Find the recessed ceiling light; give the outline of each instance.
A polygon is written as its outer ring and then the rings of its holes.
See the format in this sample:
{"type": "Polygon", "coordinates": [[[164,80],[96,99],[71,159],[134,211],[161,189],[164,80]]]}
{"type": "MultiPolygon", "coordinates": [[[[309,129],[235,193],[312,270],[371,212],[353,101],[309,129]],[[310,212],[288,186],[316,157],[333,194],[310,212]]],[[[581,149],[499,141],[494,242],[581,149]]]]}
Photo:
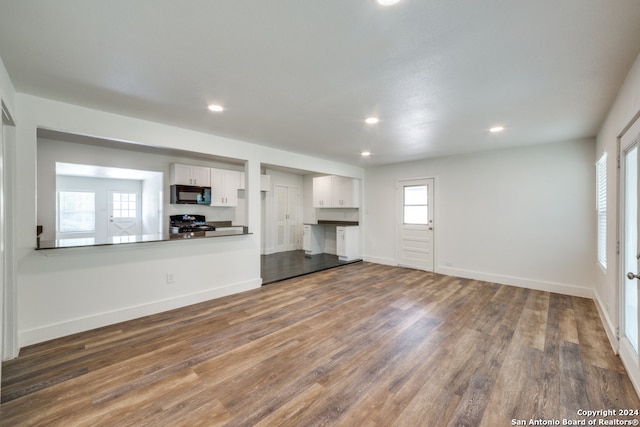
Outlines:
{"type": "Polygon", "coordinates": [[[365,123],[370,124],[377,124],[379,121],[380,120],[376,117],[368,117],[365,121],[365,123]]]}
{"type": "Polygon", "coordinates": [[[395,4],[399,2],[399,0],[377,0],[378,4],[382,5],[383,6],[390,6],[395,4]]]}
{"type": "Polygon", "coordinates": [[[503,126],[496,126],[489,129],[489,131],[493,133],[501,132],[505,129],[504,128],[503,126]]]}
{"type": "Polygon", "coordinates": [[[371,152],[367,151],[362,151],[361,154],[362,157],[367,157],[371,155],[371,152]]]}
{"type": "Polygon", "coordinates": [[[225,109],[220,105],[216,104],[210,104],[208,107],[209,110],[215,112],[221,112],[225,109]]]}

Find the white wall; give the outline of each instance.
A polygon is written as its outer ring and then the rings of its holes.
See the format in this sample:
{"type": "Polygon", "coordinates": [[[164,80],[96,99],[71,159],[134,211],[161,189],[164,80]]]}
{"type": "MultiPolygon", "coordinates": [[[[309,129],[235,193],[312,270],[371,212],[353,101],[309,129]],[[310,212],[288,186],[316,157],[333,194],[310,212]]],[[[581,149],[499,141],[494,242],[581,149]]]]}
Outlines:
{"type": "Polygon", "coordinates": [[[618,94],[598,134],[595,155],[598,159],[604,151],[608,153],[607,160],[607,270],[596,269],[595,299],[610,340],[614,348],[619,348],[615,332],[620,324],[619,261],[616,249],[618,238],[618,200],[619,192],[617,163],[618,147],[618,137],[640,111],[640,56],[638,56],[618,94]]]}
{"type": "MultiPolygon", "coordinates": [[[[0,157],[3,189],[2,191],[4,215],[0,215],[0,264],[3,264],[0,268],[0,361],[9,358],[15,357],[17,337],[15,333],[17,321],[16,307],[17,295],[15,279],[16,271],[14,256],[14,229],[16,208],[14,203],[15,149],[15,128],[0,125],[0,137],[2,153],[0,157]]],[[[0,98],[7,108],[13,119],[18,120],[15,111],[15,90],[0,57],[0,98]]]]}
{"type": "Polygon", "coordinates": [[[362,178],[364,171],[359,168],[202,133],[71,105],[23,94],[16,94],[17,122],[16,187],[21,189],[15,205],[21,214],[17,219],[18,301],[18,333],[21,346],[96,327],[260,286],[260,246],[261,224],[260,167],[262,163],[362,178]],[[35,251],[36,199],[36,131],[38,127],[163,148],[174,148],[247,161],[245,200],[248,206],[247,223],[252,235],[185,241],[47,251],[35,251]],[[174,273],[175,284],[166,284],[166,273],[174,273]]]}
{"type": "Polygon", "coordinates": [[[591,297],[594,284],[595,253],[594,140],[581,140],[406,163],[366,169],[366,177],[364,221],[365,225],[364,259],[395,265],[396,180],[426,177],[435,177],[435,270],[440,273],[583,296],[591,297]]]}

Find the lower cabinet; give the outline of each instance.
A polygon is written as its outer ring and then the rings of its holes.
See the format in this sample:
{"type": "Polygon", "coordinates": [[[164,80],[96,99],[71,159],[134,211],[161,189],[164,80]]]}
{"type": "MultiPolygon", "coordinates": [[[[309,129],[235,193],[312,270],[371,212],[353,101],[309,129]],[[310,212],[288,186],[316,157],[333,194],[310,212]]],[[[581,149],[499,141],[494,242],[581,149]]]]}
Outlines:
{"type": "Polygon", "coordinates": [[[324,248],[325,230],[324,226],[313,225],[305,224],[303,234],[303,249],[306,255],[312,255],[319,254],[324,252],[324,248]]]}
{"type": "Polygon", "coordinates": [[[359,226],[338,226],[336,229],[336,252],[340,260],[347,261],[355,260],[360,258],[360,231],[359,226]]]}

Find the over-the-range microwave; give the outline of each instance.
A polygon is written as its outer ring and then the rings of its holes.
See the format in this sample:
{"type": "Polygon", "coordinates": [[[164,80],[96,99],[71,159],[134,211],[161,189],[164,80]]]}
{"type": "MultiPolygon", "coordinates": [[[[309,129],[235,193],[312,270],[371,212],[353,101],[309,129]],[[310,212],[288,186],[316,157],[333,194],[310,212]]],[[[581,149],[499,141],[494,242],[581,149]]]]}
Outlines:
{"type": "Polygon", "coordinates": [[[192,186],[184,185],[171,185],[170,190],[170,204],[192,204],[211,205],[211,187],[192,186]]]}

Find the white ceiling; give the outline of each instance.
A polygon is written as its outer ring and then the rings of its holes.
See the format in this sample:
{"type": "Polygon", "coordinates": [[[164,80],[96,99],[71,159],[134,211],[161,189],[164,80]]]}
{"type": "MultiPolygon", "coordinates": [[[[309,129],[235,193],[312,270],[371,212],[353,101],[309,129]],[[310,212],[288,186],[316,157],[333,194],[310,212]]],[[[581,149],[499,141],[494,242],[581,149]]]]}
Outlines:
{"type": "Polygon", "coordinates": [[[57,100],[363,166],[513,146],[554,142],[595,136],[627,72],[640,51],[640,0],[406,0],[385,9],[371,0],[106,0],[2,0],[0,7],[0,54],[17,91],[57,100]],[[224,113],[210,113],[206,107],[212,101],[225,105],[224,113]],[[487,128],[500,124],[507,128],[502,134],[490,134],[487,128]],[[381,121],[375,126],[365,125],[364,119],[375,114],[381,121]],[[361,160],[360,151],[369,149],[373,155],[361,160]]]}

